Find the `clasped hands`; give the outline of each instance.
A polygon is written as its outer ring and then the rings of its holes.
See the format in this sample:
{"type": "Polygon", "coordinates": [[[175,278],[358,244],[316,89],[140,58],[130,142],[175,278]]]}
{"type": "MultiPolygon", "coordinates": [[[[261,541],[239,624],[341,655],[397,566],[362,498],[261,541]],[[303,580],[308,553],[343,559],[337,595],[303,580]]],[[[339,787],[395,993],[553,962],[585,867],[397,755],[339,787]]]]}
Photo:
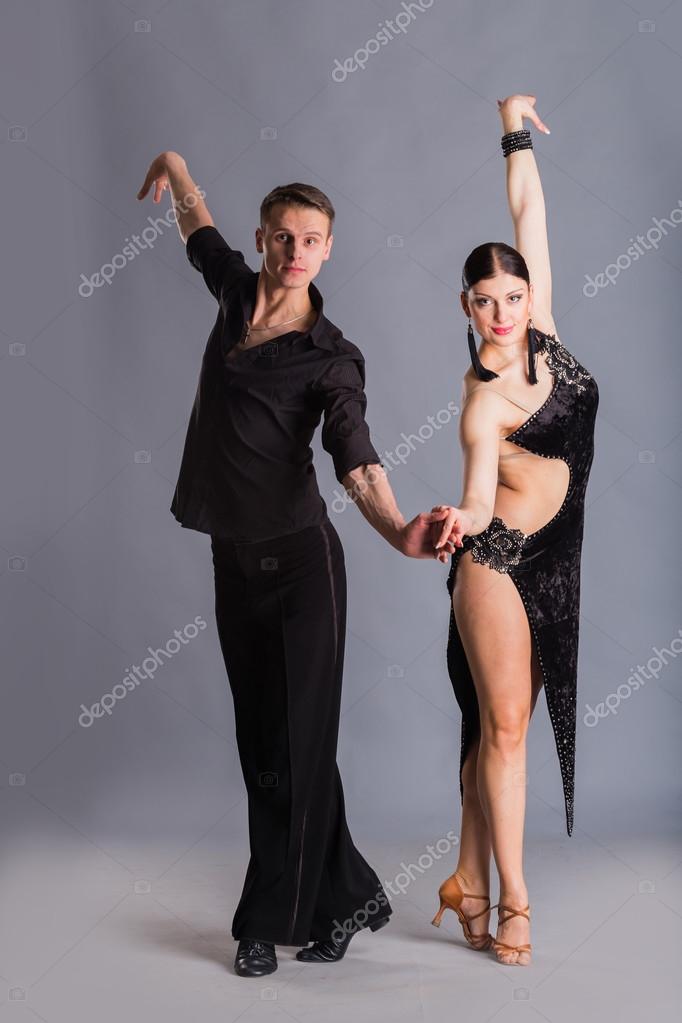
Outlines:
{"type": "Polygon", "coordinates": [[[445,563],[456,549],[462,546],[463,538],[471,524],[470,516],[457,507],[446,505],[437,505],[428,513],[421,513],[405,525],[401,531],[401,550],[407,557],[424,558],[433,558],[445,563]]]}

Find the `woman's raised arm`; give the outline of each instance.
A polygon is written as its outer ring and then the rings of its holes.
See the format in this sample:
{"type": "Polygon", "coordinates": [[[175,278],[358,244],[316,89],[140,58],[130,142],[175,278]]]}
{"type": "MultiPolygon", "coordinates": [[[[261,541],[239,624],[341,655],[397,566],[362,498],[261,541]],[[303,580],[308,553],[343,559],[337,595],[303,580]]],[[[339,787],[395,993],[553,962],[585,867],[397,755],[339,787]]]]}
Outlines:
{"type": "MultiPolygon", "coordinates": [[[[531,314],[535,326],[546,333],[556,333],[552,312],[552,283],[544,198],[541,182],[533,150],[529,148],[510,153],[506,158],[506,179],[508,202],[515,232],[515,246],[526,260],[533,289],[532,309],[531,314]]],[[[550,129],[541,121],[535,110],[536,97],[531,95],[513,95],[497,102],[504,134],[522,129],[525,116],[541,131],[548,134],[550,129]]]]}

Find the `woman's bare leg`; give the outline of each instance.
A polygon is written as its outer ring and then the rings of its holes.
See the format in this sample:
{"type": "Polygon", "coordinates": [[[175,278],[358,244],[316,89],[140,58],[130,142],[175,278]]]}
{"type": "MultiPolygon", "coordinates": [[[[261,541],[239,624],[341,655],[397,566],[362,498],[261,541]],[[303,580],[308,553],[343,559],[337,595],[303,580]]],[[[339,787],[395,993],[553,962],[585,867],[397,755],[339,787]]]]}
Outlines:
{"type": "MultiPolygon", "coordinates": [[[[477,769],[479,742],[477,737],[472,743],[462,769],[463,797],[460,831],[459,855],[456,871],[463,889],[468,892],[481,895],[490,895],[490,868],[491,842],[489,828],[478,794],[477,769]]],[[[470,929],[474,935],[489,933],[490,912],[483,913],[470,923],[470,929]]],[[[479,899],[464,899],[461,908],[467,917],[480,912],[485,904],[479,899]]]]}
{"type": "MultiPolygon", "coordinates": [[[[523,874],[523,841],[526,777],[526,737],[529,720],[542,682],[534,654],[526,612],[513,580],[464,555],[459,566],[453,597],[454,612],[476,688],[482,732],[463,769],[464,802],[462,818],[461,874],[472,884],[485,884],[485,857],[492,848],[500,880],[500,903],[522,909],[528,904],[528,894],[523,874]],[[475,769],[477,800],[471,780],[475,769]]],[[[524,917],[514,917],[497,928],[498,940],[513,945],[529,942],[530,924],[524,917]]],[[[531,960],[529,952],[501,954],[502,962],[526,964],[531,960]]],[[[461,908],[467,914],[473,911],[475,900],[461,908]]],[[[483,926],[488,918],[484,915],[473,923],[483,926]]]]}

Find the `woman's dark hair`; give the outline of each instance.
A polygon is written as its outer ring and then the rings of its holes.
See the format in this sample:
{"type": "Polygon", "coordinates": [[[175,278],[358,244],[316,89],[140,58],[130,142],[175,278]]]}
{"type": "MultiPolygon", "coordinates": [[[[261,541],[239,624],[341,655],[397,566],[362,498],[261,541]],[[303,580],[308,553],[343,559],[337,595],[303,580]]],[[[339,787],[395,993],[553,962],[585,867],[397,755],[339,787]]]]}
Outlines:
{"type": "Polygon", "coordinates": [[[467,291],[482,280],[493,277],[500,273],[506,273],[523,279],[528,285],[530,281],[529,272],[524,258],[517,250],[503,242],[486,242],[474,248],[465,261],[462,273],[462,291],[467,291]]]}
{"type": "MultiPolygon", "coordinates": [[[[524,280],[526,284],[530,284],[530,276],[525,259],[517,250],[503,242],[486,242],[473,249],[464,263],[461,280],[462,289],[465,293],[481,281],[496,276],[501,273],[506,273],[524,280]]],[[[469,323],[468,342],[471,360],[476,375],[480,380],[489,381],[500,375],[484,367],[480,360],[476,346],[473,330],[469,323]]],[[[528,359],[529,379],[532,384],[538,383],[535,368],[536,337],[534,329],[528,329],[528,359]]]]}

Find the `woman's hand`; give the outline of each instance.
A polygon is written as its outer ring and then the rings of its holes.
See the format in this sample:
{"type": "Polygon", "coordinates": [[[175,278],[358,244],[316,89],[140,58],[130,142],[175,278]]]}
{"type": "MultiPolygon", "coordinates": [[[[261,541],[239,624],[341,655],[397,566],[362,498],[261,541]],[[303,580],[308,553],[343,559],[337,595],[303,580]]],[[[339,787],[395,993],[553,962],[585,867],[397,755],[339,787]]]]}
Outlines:
{"type": "Polygon", "coordinates": [[[432,508],[432,513],[444,514],[444,518],[440,521],[435,521],[431,527],[431,540],[438,560],[445,561],[453,553],[455,548],[463,546],[463,537],[473,528],[473,518],[469,513],[457,507],[446,505],[439,505],[432,508]]]}
{"type": "MultiPolygon", "coordinates": [[[[405,556],[423,559],[436,557],[439,561],[446,561],[454,549],[454,543],[447,543],[436,551],[435,544],[441,533],[448,515],[448,506],[440,506],[433,509],[431,513],[421,513],[403,526],[398,535],[398,543],[394,544],[405,556]]],[[[446,536],[451,532],[448,528],[446,536]]]]}
{"type": "Polygon", "coordinates": [[[523,118],[525,117],[532,121],[537,129],[549,135],[550,130],[539,117],[535,110],[536,97],[532,95],[514,94],[502,100],[497,99],[498,109],[503,121],[505,132],[517,130],[523,126],[523,118]]]}

